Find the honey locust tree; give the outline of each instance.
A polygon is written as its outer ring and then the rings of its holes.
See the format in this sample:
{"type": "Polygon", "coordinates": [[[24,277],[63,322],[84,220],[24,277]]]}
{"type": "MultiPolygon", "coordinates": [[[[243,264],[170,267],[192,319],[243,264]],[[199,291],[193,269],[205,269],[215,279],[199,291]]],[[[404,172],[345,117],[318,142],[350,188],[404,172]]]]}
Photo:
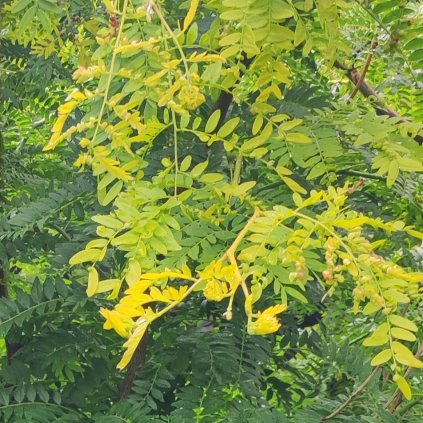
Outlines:
{"type": "Polygon", "coordinates": [[[1,411],[7,422],[26,417],[59,421],[128,422],[324,421],[355,417],[356,422],[418,421],[421,375],[415,370],[423,367],[417,322],[421,316],[421,260],[422,118],[422,9],[418,1],[271,0],[175,1],[132,0],[98,1],[14,0],[3,5],[2,49],[6,52],[2,73],[5,120],[5,203],[2,265],[7,268],[9,292],[3,295],[5,349],[9,355],[1,411]],[[17,144],[13,124],[21,131],[23,118],[43,114],[42,130],[51,130],[51,136],[29,137],[37,127],[25,124],[29,143],[45,151],[35,162],[43,189],[29,195],[21,174],[7,175],[27,142],[17,144]],[[43,372],[35,371],[36,359],[24,359],[38,346],[36,337],[29,337],[31,325],[58,352],[54,339],[65,333],[75,336],[74,363],[66,366],[61,360],[44,363],[43,372]],[[38,71],[43,65],[51,68],[50,82],[38,71]],[[16,376],[21,365],[28,378],[21,385],[16,376]],[[38,280],[24,279],[36,266],[38,280]],[[26,76],[30,90],[19,85],[26,76]],[[48,238],[48,245],[33,241],[48,238]]]}

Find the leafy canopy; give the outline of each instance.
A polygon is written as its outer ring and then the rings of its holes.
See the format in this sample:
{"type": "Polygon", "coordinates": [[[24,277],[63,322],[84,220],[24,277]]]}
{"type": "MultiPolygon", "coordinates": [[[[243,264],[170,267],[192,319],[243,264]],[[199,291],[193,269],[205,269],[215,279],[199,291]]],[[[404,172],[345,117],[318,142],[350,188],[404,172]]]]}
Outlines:
{"type": "MultiPolygon", "coordinates": [[[[69,201],[90,205],[89,214],[97,227],[88,226],[83,248],[71,255],[68,270],[86,283],[86,291],[104,318],[104,329],[112,329],[124,339],[124,353],[116,367],[122,369],[133,363],[149,331],[171,350],[172,346],[163,339],[168,320],[187,313],[200,296],[213,304],[215,317],[237,333],[245,326],[245,335],[285,334],[280,319],[293,309],[300,317],[302,308],[331,303],[365,324],[362,330],[363,346],[374,348],[371,366],[388,365],[394,382],[408,400],[412,395],[406,369],[423,367],[413,350],[418,336],[414,310],[422,296],[419,287],[423,274],[399,245],[414,246],[421,238],[418,190],[423,169],[422,137],[421,50],[413,38],[421,37],[419,5],[406,1],[397,25],[398,8],[387,1],[306,0],[302,1],[264,0],[194,0],[185,2],[142,0],[103,1],[95,11],[95,2],[66,3],[66,13],[52,0],[16,0],[5,6],[9,41],[31,47],[31,54],[49,60],[55,54],[72,74],[73,82],[66,80],[67,97],[59,103],[49,142],[43,147],[49,159],[69,153],[68,143],[73,151],[74,168],[95,183],[96,203],[89,185],[69,201]],[[393,68],[407,81],[399,84],[406,96],[391,91],[386,98],[357,98],[345,81],[348,75],[358,90],[369,90],[365,77],[377,81],[393,68]],[[383,198],[404,199],[413,181],[412,194],[399,211],[383,198]],[[351,58],[368,64],[369,70],[358,75],[351,58]],[[80,16],[76,22],[69,12],[77,10],[80,16]],[[394,104],[405,117],[392,110],[394,104]]],[[[26,234],[25,211],[10,218],[9,240],[26,234]]],[[[197,422],[207,417],[205,402],[213,376],[203,392],[190,393],[201,398],[194,411],[197,422]]],[[[226,383],[226,396],[248,396],[248,390],[237,393],[240,377],[226,383]]],[[[209,365],[213,375],[213,354],[230,341],[214,338],[207,344],[212,358],[209,365]]],[[[162,367],[145,369],[153,374],[151,388],[139,387],[147,399],[162,367]]],[[[169,382],[162,382],[152,402],[161,400],[169,382]]],[[[195,375],[186,386],[195,389],[195,375]]],[[[50,195],[59,208],[62,202],[50,195]]],[[[165,360],[156,350],[156,359],[165,360]]],[[[165,381],[175,376],[164,374],[165,381]]]]}

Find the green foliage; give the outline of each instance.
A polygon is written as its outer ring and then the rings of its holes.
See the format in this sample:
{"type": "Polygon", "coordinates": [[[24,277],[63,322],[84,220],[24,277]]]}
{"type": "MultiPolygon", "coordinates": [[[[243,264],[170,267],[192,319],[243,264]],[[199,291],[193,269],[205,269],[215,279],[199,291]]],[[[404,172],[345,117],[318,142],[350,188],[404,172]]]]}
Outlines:
{"type": "Polygon", "coordinates": [[[2,5],[0,76],[1,205],[0,230],[0,420],[10,423],[27,422],[137,423],[142,422],[319,422],[337,409],[329,421],[415,423],[421,419],[421,333],[415,323],[421,321],[422,240],[422,155],[421,7],[415,0],[391,1],[296,0],[152,1],[12,0],[2,5]],[[378,98],[352,97],[351,72],[361,72],[378,98]],[[397,403],[391,398],[397,387],[410,400],[397,403]]]}

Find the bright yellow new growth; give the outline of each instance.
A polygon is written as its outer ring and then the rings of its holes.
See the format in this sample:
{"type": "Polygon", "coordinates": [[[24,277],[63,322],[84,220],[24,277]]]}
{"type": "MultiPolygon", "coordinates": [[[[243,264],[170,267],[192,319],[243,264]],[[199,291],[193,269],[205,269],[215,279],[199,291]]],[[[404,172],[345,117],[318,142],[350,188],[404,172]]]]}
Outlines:
{"type": "Polygon", "coordinates": [[[183,31],[185,31],[190,25],[193,21],[198,7],[200,1],[198,0],[191,0],[191,2],[190,7],[186,16],[184,20],[183,31]]]}
{"type": "Polygon", "coordinates": [[[58,107],[58,117],[52,129],[52,134],[51,138],[49,142],[43,149],[43,151],[47,151],[55,149],[58,144],[63,140],[62,135],[63,129],[67,119],[70,115],[80,103],[86,99],[86,95],[78,91],[74,91],[76,92],[71,93],[68,99],[69,101],[58,107]]]}
{"type": "Polygon", "coordinates": [[[106,319],[104,329],[113,329],[123,337],[130,337],[124,345],[126,350],[117,368],[122,369],[129,363],[138,344],[146,332],[149,323],[165,314],[180,303],[203,282],[207,281],[203,293],[209,300],[220,301],[230,296],[229,305],[225,315],[229,320],[232,315],[232,304],[237,288],[241,285],[247,301],[250,305],[246,310],[249,318],[248,333],[262,335],[277,331],[281,326],[275,316],[286,310],[288,306],[280,304],[270,307],[256,315],[252,314],[251,301],[252,297],[238,266],[235,254],[238,247],[247,234],[250,227],[261,213],[257,209],[222,258],[206,267],[197,279],[193,278],[189,269],[185,266],[182,272],[167,270],[161,272],[144,274],[141,279],[129,288],[114,310],[101,309],[101,313],[106,319]],[[192,281],[192,286],[183,285],[178,288],[169,285],[161,289],[153,284],[157,281],[161,281],[161,285],[169,278],[192,281]],[[160,303],[167,304],[163,309],[156,311],[149,307],[145,308],[146,304],[160,303]],[[230,263],[225,265],[225,260],[230,263]],[[135,323],[134,318],[139,318],[135,323]]]}
{"type": "Polygon", "coordinates": [[[258,312],[256,320],[253,321],[251,318],[248,323],[247,330],[250,335],[264,335],[276,332],[282,326],[278,320],[275,316],[287,310],[287,306],[284,304],[278,304],[268,308],[262,312],[258,312]]]}

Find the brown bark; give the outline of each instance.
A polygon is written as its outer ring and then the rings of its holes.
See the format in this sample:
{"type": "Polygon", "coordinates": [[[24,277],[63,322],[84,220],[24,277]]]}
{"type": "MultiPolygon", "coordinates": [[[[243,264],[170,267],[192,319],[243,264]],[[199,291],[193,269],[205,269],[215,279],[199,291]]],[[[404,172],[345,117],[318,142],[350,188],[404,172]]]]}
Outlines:
{"type": "Polygon", "coordinates": [[[139,369],[145,364],[147,353],[147,348],[149,337],[148,332],[146,332],[136,349],[132,358],[129,364],[123,381],[121,386],[119,395],[121,400],[126,399],[130,394],[132,390],[136,375],[139,369]]]}
{"type": "MultiPolygon", "coordinates": [[[[361,72],[354,68],[352,69],[348,69],[338,61],[336,61],[334,66],[345,71],[345,74],[348,78],[359,90],[362,95],[370,100],[372,105],[376,111],[377,115],[387,115],[385,116],[400,118],[400,122],[407,122],[408,120],[400,115],[399,113],[386,105],[381,98],[373,86],[365,80],[365,76],[361,72]]],[[[418,144],[423,145],[423,136],[417,135],[414,139],[418,144]]]]}

